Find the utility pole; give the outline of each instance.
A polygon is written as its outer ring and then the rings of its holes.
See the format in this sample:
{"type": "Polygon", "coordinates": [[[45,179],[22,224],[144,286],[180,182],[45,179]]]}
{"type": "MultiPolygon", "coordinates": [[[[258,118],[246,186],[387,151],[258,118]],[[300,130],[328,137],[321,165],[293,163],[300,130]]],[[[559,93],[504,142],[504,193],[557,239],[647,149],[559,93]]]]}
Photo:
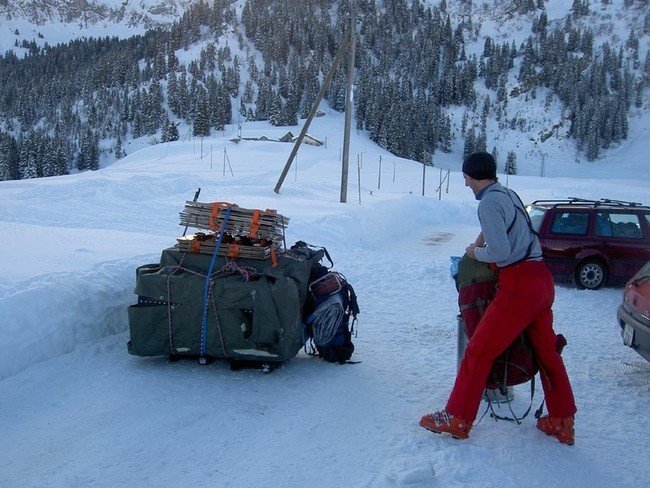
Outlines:
{"type": "Polygon", "coordinates": [[[224,154],[223,173],[224,178],[225,176],[225,170],[226,162],[227,162],[232,176],[234,177],[234,172],[231,165],[228,157],[227,154],[226,148],[224,148],[224,154]]]}
{"type": "Polygon", "coordinates": [[[356,0],[350,0],[350,26],[343,37],[342,42],[322,85],[309,115],[306,120],[274,189],[275,194],[279,192],[305,135],[327,90],[337,69],[340,65],[346,50],[350,48],[348,72],[348,81],[346,98],[344,142],[342,153],[341,202],[345,202],[347,198],[347,189],[349,158],[349,144],[352,109],[352,89],[355,59],[356,39],[356,0]]]}
{"type": "Polygon", "coordinates": [[[423,165],[422,182],[422,196],[425,196],[425,190],[426,170],[426,163],[428,156],[426,150],[423,154],[422,165],[423,165]]]}
{"type": "Polygon", "coordinates": [[[382,162],[382,158],[380,154],[379,158],[379,162],[378,181],[378,191],[381,187],[381,180],[382,162]]]}
{"type": "Polygon", "coordinates": [[[359,154],[357,156],[357,162],[358,188],[358,192],[359,204],[361,204],[361,166],[359,154]]]}
{"type": "Polygon", "coordinates": [[[345,118],[341,181],[340,202],[346,204],[347,198],[348,175],[349,169],[349,157],[350,131],[352,112],[352,87],[354,79],[354,70],[356,42],[356,0],[350,0],[350,33],[347,84],[346,95],[345,118]]]}
{"type": "Polygon", "coordinates": [[[317,96],[311,111],[296,141],[279,179],[274,188],[274,192],[278,194],[291,166],[292,162],[296,155],[300,145],[317,111],[319,104],[331,82],[336,70],[339,66],[351,39],[349,31],[343,38],[342,43],[324,80],[320,90],[317,96]]]}

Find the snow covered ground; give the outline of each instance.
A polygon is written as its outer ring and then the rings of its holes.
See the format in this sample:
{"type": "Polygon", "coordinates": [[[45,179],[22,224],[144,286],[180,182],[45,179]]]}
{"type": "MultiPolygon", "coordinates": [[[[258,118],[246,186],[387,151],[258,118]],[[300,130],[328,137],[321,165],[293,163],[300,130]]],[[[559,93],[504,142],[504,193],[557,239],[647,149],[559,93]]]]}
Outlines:
{"type": "MultiPolygon", "coordinates": [[[[536,430],[530,417],[520,425],[483,418],[466,442],[435,435],[417,426],[420,415],[444,406],[456,371],[456,293],[449,275],[449,256],[460,254],[477,233],[476,202],[457,171],[450,173],[449,192],[435,193],[442,173],[437,168],[428,168],[422,197],[422,165],[395,158],[356,133],[352,137],[347,205],[339,202],[343,116],[330,113],[314,122],[309,134],[327,141],[327,147],[303,146],[278,195],[272,191],[293,145],[274,142],[230,142],[234,128],[215,138],[200,140],[146,147],[96,172],[36,180],[0,182],[0,482],[2,487],[169,487],[202,485],[213,487],[440,487],[459,486],[512,487],[632,487],[646,485],[650,398],[650,368],[642,358],[623,345],[614,313],[623,293],[619,287],[586,292],[558,285],[555,305],[556,329],[569,339],[564,355],[578,404],[575,447],[564,446],[536,430]],[[158,260],[160,252],[183,233],[178,214],[200,186],[200,201],[226,200],[248,208],[274,208],[291,219],[287,234],[287,244],[300,240],[327,247],[339,269],[357,289],[361,310],[354,365],[332,365],[301,353],[270,375],[253,370],[231,371],[224,361],[202,366],[193,361],[167,362],[165,358],[140,358],[127,354],[128,328],[126,307],[134,302],[135,268],[158,260]]],[[[650,202],[647,172],[641,178],[635,168],[647,167],[647,152],[634,133],[625,150],[637,158],[630,168],[613,159],[589,165],[551,166],[550,177],[512,176],[506,180],[526,200],[573,196],[650,202]]],[[[528,386],[516,388],[514,409],[526,410],[528,386]]],[[[446,156],[450,166],[459,168],[458,156],[446,156]]],[[[269,126],[257,122],[248,129],[263,130],[269,126]]]]}

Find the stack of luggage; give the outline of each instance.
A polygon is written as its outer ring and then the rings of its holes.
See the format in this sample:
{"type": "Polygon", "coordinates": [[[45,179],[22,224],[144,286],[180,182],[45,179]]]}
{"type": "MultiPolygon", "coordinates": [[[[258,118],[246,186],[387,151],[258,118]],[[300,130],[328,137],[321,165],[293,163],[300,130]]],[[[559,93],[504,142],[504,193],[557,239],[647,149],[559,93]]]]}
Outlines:
{"type": "Polygon", "coordinates": [[[181,225],[206,231],[178,238],[176,246],[163,250],[159,263],[142,265],[137,269],[135,292],[139,300],[128,308],[130,334],[129,353],[139,356],[167,356],[171,358],[196,357],[203,363],[213,358],[227,359],[233,368],[253,363],[272,368],[296,355],[302,346],[302,318],[312,267],[323,258],[323,251],[305,248],[285,249],[284,232],[289,220],[273,210],[247,209],[223,202],[209,203],[187,202],[181,217],[181,225]]]}

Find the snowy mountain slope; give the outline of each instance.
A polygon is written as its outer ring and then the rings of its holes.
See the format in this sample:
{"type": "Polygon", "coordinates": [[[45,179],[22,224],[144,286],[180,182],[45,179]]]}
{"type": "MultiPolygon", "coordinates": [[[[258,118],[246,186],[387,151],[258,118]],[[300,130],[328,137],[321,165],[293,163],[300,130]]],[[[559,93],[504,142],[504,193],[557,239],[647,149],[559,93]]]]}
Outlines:
{"type": "MultiPolygon", "coordinates": [[[[563,446],[536,430],[530,417],[519,425],[483,418],[467,442],[434,435],[416,425],[421,415],[443,405],[453,381],[456,364],[456,294],[449,273],[449,256],[459,254],[477,234],[476,203],[458,172],[451,174],[449,193],[436,194],[439,174],[436,167],[428,173],[422,197],[422,165],[393,157],[354,131],[352,135],[349,204],[339,203],[343,115],[329,112],[315,121],[310,133],[328,141],[327,146],[302,148],[279,194],[272,191],[292,146],[276,142],[230,141],[231,126],[225,135],[204,140],[214,153],[200,153],[198,140],[149,146],[100,171],[62,177],[0,182],[0,244],[3,250],[0,278],[0,486],[110,487],[206,485],[224,487],[432,487],[630,487],[642,486],[646,476],[645,447],[650,430],[646,419],[650,401],[647,363],[623,345],[614,312],[621,298],[621,288],[608,288],[594,292],[556,286],[555,327],[569,339],[564,356],[577,398],[576,446],[563,446]],[[177,214],[200,186],[202,201],[227,200],[249,208],[274,208],[290,218],[287,243],[300,239],[329,248],[337,269],[347,276],[359,295],[361,310],[354,365],[338,366],[306,356],[304,351],[268,376],[254,370],[230,371],[223,361],[201,367],[192,360],[169,364],[165,359],[128,356],[126,306],[135,302],[133,291],[136,266],[151,262],[182,233],[177,214]],[[357,170],[356,155],[363,155],[363,167],[357,170]],[[234,176],[222,156],[225,148],[234,176]],[[379,189],[379,155],[383,162],[379,189]]],[[[621,170],[615,179],[606,171],[591,178],[509,177],[507,181],[526,201],[570,195],[650,201],[647,180],[621,170]]],[[[513,408],[520,413],[527,407],[528,386],[517,388],[513,408]]],[[[266,123],[255,123],[256,130],[270,128],[266,123]]],[[[542,402],[538,387],[534,407],[542,402]]]]}
{"type": "MultiPolygon", "coordinates": [[[[86,35],[102,36],[101,30],[106,29],[106,35],[111,35],[108,29],[112,28],[126,37],[129,33],[138,34],[147,29],[168,24],[178,19],[189,5],[198,0],[139,0],[135,1],[119,0],[5,0],[0,2],[0,24],[4,32],[13,34],[16,29],[25,28],[25,32],[17,36],[18,41],[47,42],[51,45],[86,35]],[[87,27],[93,27],[99,31],[83,30],[87,27]]],[[[488,34],[499,42],[515,40],[517,46],[529,36],[531,23],[538,10],[522,14],[517,11],[513,1],[491,0],[459,2],[448,1],[446,11],[454,23],[471,18],[476,38],[481,41],[468,51],[468,55],[483,49],[483,37],[488,34]]],[[[622,0],[612,0],[608,3],[593,1],[588,15],[573,21],[591,26],[601,38],[618,44],[627,38],[633,27],[639,36],[644,32],[645,6],[644,1],[626,2],[622,0]]],[[[555,22],[563,23],[571,12],[572,3],[564,0],[544,0],[543,4],[551,24],[555,22]]],[[[2,35],[1,52],[11,48],[16,39],[2,35]]],[[[421,3],[426,7],[435,7],[441,4],[440,0],[425,0],[421,3]]],[[[227,3],[242,5],[245,0],[235,0],[227,3]]]]}
{"type": "MultiPolygon", "coordinates": [[[[588,163],[584,150],[578,151],[575,137],[570,136],[571,114],[548,88],[539,88],[533,96],[526,93],[514,94],[519,88],[517,73],[523,58],[519,55],[508,77],[508,119],[515,122],[505,125],[491,114],[487,121],[487,150],[497,149],[502,165],[509,151],[517,156],[519,174],[557,176],[589,173],[595,165],[597,174],[604,161],[615,160],[615,165],[636,166],[641,175],[647,174],[647,165],[643,162],[609,157],[588,163]]],[[[114,23],[111,18],[130,9],[137,18],[150,19],[152,11],[165,22],[171,22],[189,2],[83,2],[73,4],[104,11],[108,23],[89,24],[79,30],[79,21],[61,23],[62,9],[71,4],[63,2],[50,2],[37,11],[48,11],[51,21],[37,27],[51,30],[39,37],[34,23],[27,30],[17,27],[19,22],[41,22],[41,17],[24,14],[34,10],[35,2],[19,2],[0,6],[11,13],[9,20],[3,20],[0,29],[7,28],[7,35],[0,36],[0,40],[12,45],[27,32],[38,44],[53,43],[81,35],[104,33],[126,37],[133,33],[143,33],[142,23],[132,31],[129,22],[114,23]],[[16,28],[21,34],[15,36],[16,28]]],[[[522,14],[512,7],[517,2],[486,1],[482,2],[448,2],[447,9],[454,25],[471,18],[471,34],[466,34],[465,49],[468,54],[481,54],[487,37],[497,42],[512,42],[518,46],[531,34],[532,23],[542,10],[538,9],[522,14]]],[[[570,19],[572,24],[591,27],[595,33],[595,46],[606,41],[617,47],[623,46],[633,30],[640,37],[639,59],[643,61],[649,40],[643,29],[647,17],[641,1],[615,0],[606,4],[592,4],[590,14],[570,19]]],[[[469,114],[469,125],[480,126],[482,105],[489,96],[494,103],[495,92],[485,88],[483,80],[475,82],[478,99],[476,108],[469,109],[464,106],[452,106],[448,108],[453,124],[454,141],[451,154],[437,152],[433,158],[436,166],[453,169],[463,148],[465,135],[461,129],[463,114],[469,114]]],[[[200,53],[209,41],[221,46],[228,45],[244,64],[252,57],[262,66],[260,54],[243,34],[243,28],[239,26],[217,39],[207,38],[175,54],[184,66],[200,59],[200,53]]],[[[631,108],[628,138],[609,147],[605,152],[619,156],[626,153],[625,147],[633,139],[645,139],[650,133],[647,88],[641,106],[631,108]]],[[[542,2],[549,19],[549,27],[565,25],[571,12],[571,2],[550,0],[542,2]]],[[[114,158],[112,151],[116,141],[108,137],[102,143],[102,165],[110,164],[114,158]]],[[[128,140],[131,149],[160,140],[160,135],[128,140]]],[[[233,122],[241,118],[238,111],[240,100],[232,99],[233,122]]],[[[240,94],[248,77],[245,65],[241,71],[240,94]]],[[[192,128],[180,121],[179,131],[186,135],[192,128]]],[[[438,1],[427,1],[423,5],[438,6],[438,1]]],[[[239,13],[245,1],[236,2],[239,13]]],[[[628,60],[630,49],[624,49],[624,54],[628,60]]],[[[17,48],[18,54],[24,53],[27,49],[17,48]]],[[[97,20],[100,14],[86,16],[97,20]]]]}
{"type": "MultiPolygon", "coordinates": [[[[566,110],[548,88],[539,88],[534,98],[524,94],[513,96],[513,90],[519,86],[517,77],[522,57],[518,57],[508,79],[509,104],[509,117],[522,122],[519,128],[501,127],[493,117],[488,119],[488,149],[501,148],[501,162],[505,163],[505,150],[515,152],[518,163],[518,174],[554,176],[597,175],[610,160],[617,169],[619,164],[638,172],[643,177],[650,176],[650,168],[645,157],[639,158],[640,153],[633,148],[628,152],[627,146],[650,137],[649,101],[647,87],[642,108],[632,108],[629,119],[631,132],[626,140],[605,151],[609,154],[601,160],[587,161],[585,155],[577,150],[575,139],[570,137],[571,123],[566,110]]],[[[571,16],[572,2],[561,0],[544,0],[543,5],[548,17],[548,29],[569,25],[593,29],[595,47],[604,43],[623,48],[632,31],[639,37],[639,59],[642,64],[650,47],[650,39],[645,25],[648,21],[647,1],[629,2],[622,0],[613,0],[607,3],[592,1],[589,14],[578,17],[571,16]]],[[[518,13],[513,5],[517,2],[493,0],[473,2],[447,2],[447,9],[452,20],[458,22],[471,16],[474,35],[466,39],[466,53],[479,55],[483,52],[486,36],[499,43],[514,42],[518,48],[532,33],[533,20],[541,13],[539,9],[523,14],[518,13]]],[[[453,163],[463,148],[463,138],[460,129],[462,116],[465,110],[452,108],[456,137],[453,155],[437,154],[434,159],[444,167],[456,168],[453,163]]],[[[494,92],[486,89],[480,81],[476,86],[481,101],[488,95],[494,102],[494,92]]],[[[469,120],[477,124],[480,117],[480,107],[469,120]]],[[[438,1],[432,0],[426,4],[437,5],[438,1]]]]}
{"type": "Polygon", "coordinates": [[[167,23],[174,20],[180,16],[186,6],[196,0],[140,0],[136,1],[114,0],[82,0],[78,1],[62,0],[14,0],[0,3],[0,14],[9,19],[17,20],[21,18],[37,26],[43,26],[51,22],[66,24],[82,23],[95,24],[105,21],[120,22],[125,22],[128,28],[138,26],[148,28],[155,26],[158,22],[167,23]]]}
{"type": "Polygon", "coordinates": [[[168,25],[180,17],[188,5],[197,0],[140,0],[136,1],[116,0],[13,0],[0,3],[0,53],[13,48],[19,55],[21,50],[15,48],[24,40],[42,45],[46,42],[53,45],[82,37],[91,37],[116,36],[123,38],[144,33],[147,29],[168,25]]]}
{"type": "MultiPolygon", "coordinates": [[[[650,167],[633,147],[650,135],[647,89],[641,108],[631,107],[628,138],[606,150],[612,156],[588,162],[584,153],[577,150],[576,141],[570,134],[571,123],[568,112],[548,88],[540,87],[532,98],[526,93],[517,96],[513,93],[519,86],[517,75],[521,61],[520,55],[508,77],[509,116],[519,122],[517,127],[503,127],[492,115],[487,119],[488,151],[497,148],[502,170],[507,151],[512,151],[518,158],[518,173],[523,175],[566,176],[581,175],[585,176],[601,174],[602,166],[613,160],[613,167],[637,171],[641,177],[650,174],[650,167]]],[[[532,22],[541,10],[523,15],[514,12],[510,2],[473,2],[473,7],[469,10],[458,2],[449,2],[447,9],[452,20],[457,23],[471,15],[475,35],[466,39],[466,54],[482,53],[487,36],[498,42],[514,42],[518,45],[530,36],[532,22]]],[[[650,46],[650,37],[641,34],[644,30],[644,9],[639,1],[627,6],[623,0],[616,0],[593,10],[589,15],[573,19],[572,23],[595,30],[595,46],[607,41],[620,47],[634,30],[640,38],[639,59],[643,59],[650,46]]],[[[482,103],[489,97],[495,102],[495,92],[486,88],[480,79],[475,85],[479,101],[475,110],[469,110],[465,107],[452,106],[447,109],[452,117],[455,140],[450,154],[437,151],[433,158],[434,164],[438,167],[455,169],[463,149],[464,137],[461,129],[463,114],[469,113],[469,124],[479,124],[482,103]]],[[[250,40],[244,37],[244,43],[239,42],[234,31],[217,40],[218,45],[228,45],[240,59],[255,59],[259,67],[264,65],[260,55],[250,40]]],[[[549,18],[549,26],[563,26],[571,12],[569,3],[552,0],[543,3],[549,18]]],[[[199,43],[188,50],[176,52],[179,59],[185,66],[198,59],[203,43],[199,43]]],[[[242,90],[248,78],[248,73],[242,69],[240,82],[242,90]]],[[[233,103],[233,121],[242,119],[233,103]]],[[[181,121],[181,133],[190,132],[181,121]]],[[[422,3],[433,6],[439,3],[434,1],[422,3]]]]}

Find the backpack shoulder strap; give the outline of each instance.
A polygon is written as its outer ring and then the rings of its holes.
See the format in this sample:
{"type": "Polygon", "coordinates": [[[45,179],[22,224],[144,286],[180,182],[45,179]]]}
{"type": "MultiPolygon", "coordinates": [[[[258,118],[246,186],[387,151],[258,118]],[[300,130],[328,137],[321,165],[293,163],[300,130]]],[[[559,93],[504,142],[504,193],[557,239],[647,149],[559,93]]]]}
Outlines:
{"type": "Polygon", "coordinates": [[[515,216],[505,232],[509,234],[514,226],[518,214],[521,213],[525,219],[532,236],[528,247],[526,253],[523,258],[516,262],[511,264],[516,264],[530,258],[533,246],[536,238],[540,238],[538,232],[533,228],[531,219],[525,209],[525,205],[519,196],[515,191],[508,188],[504,188],[503,192],[500,190],[494,190],[496,191],[504,193],[508,195],[512,203],[515,210],[515,216]],[[512,195],[514,195],[519,203],[518,206],[512,195]]]}
{"type": "Polygon", "coordinates": [[[360,312],[359,308],[356,294],[352,285],[346,282],[345,288],[348,294],[349,304],[349,308],[350,312],[355,319],[360,312]]]}

